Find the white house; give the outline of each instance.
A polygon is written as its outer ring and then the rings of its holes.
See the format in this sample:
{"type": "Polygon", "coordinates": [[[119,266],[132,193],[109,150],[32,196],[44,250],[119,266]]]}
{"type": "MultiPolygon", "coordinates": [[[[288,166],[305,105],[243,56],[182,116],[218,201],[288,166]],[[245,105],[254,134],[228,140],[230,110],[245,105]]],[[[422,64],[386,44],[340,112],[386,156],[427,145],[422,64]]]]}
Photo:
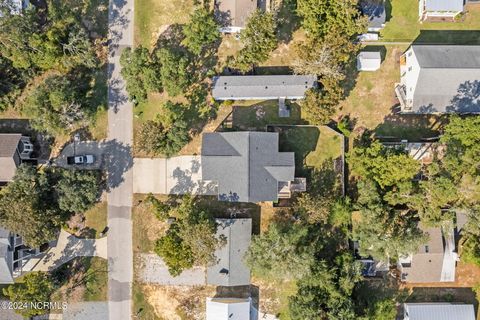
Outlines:
{"type": "Polygon", "coordinates": [[[423,21],[429,18],[433,18],[437,17],[442,18],[454,18],[458,15],[464,11],[464,0],[419,0],[419,20],[423,21]]]}
{"type": "Polygon", "coordinates": [[[477,94],[480,90],[480,46],[468,45],[413,45],[400,57],[400,83],[395,84],[395,92],[399,100],[402,113],[432,114],[447,113],[473,114],[480,113],[480,98],[477,94]]]}
{"type": "Polygon", "coordinates": [[[357,70],[360,71],[375,71],[379,69],[381,64],[381,56],[380,52],[367,52],[363,51],[365,52],[360,52],[358,56],[357,57],[357,70]]]}

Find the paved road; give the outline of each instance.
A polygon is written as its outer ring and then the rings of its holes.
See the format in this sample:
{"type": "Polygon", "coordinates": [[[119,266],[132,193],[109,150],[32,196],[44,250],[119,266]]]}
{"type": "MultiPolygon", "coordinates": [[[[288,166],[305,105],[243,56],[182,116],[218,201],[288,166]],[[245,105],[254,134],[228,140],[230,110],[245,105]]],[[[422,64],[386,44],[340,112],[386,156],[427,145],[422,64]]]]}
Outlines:
{"type": "Polygon", "coordinates": [[[111,160],[107,166],[109,191],[107,196],[108,204],[108,223],[109,227],[107,249],[109,272],[108,286],[109,320],[131,320],[132,310],[131,306],[132,294],[133,264],[132,241],[132,228],[131,213],[133,185],[132,180],[132,169],[133,160],[130,152],[133,140],[133,105],[128,101],[125,89],[125,84],[120,75],[119,59],[122,50],[127,47],[133,46],[133,8],[134,0],[110,0],[109,11],[109,83],[108,141],[113,145],[108,155],[111,160]]]}

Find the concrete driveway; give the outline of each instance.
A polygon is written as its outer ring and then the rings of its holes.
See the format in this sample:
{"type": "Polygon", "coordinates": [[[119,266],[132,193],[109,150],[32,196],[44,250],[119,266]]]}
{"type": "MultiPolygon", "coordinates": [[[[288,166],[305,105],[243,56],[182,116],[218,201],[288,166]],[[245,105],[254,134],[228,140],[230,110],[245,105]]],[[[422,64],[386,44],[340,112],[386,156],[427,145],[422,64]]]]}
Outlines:
{"type": "Polygon", "coordinates": [[[201,156],[179,156],[170,158],[156,158],[152,159],[146,158],[135,158],[133,166],[133,187],[134,193],[174,194],[184,194],[189,193],[203,195],[216,195],[216,184],[212,182],[202,180],[201,161],[201,156]]]}
{"type": "Polygon", "coordinates": [[[104,166],[104,154],[106,147],[105,143],[94,141],[80,141],[82,142],[71,143],[65,146],[60,153],[58,157],[53,160],[53,164],[60,167],[70,169],[68,168],[89,169],[91,170],[96,169],[102,169],[104,166]],[[71,165],[67,164],[67,157],[77,155],[88,155],[86,154],[95,156],[95,162],[90,165],[71,165]]]}

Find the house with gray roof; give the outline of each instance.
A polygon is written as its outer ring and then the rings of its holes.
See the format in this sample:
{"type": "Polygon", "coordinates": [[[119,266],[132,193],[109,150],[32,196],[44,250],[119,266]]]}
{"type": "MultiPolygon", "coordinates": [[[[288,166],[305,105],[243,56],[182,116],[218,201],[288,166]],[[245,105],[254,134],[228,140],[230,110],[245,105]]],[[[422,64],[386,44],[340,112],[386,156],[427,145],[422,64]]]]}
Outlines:
{"type": "Polygon", "coordinates": [[[289,99],[303,99],[307,90],[312,88],[317,87],[317,77],[313,75],[254,75],[252,76],[218,76],[213,78],[212,95],[215,100],[266,100],[289,99]]]}
{"type": "Polygon", "coordinates": [[[33,146],[28,137],[25,137],[20,134],[0,134],[0,185],[5,184],[13,180],[17,167],[21,164],[24,159],[29,159],[33,150],[33,146]]]}
{"type": "Polygon", "coordinates": [[[398,268],[401,273],[401,280],[410,283],[443,282],[454,282],[455,278],[456,262],[458,257],[455,246],[455,234],[453,228],[434,228],[425,226],[420,224],[420,229],[428,235],[429,241],[420,247],[417,252],[404,257],[400,257],[398,263],[398,268]]]}
{"type": "Polygon", "coordinates": [[[403,320],[475,320],[474,307],[472,304],[435,303],[405,303],[403,306],[404,313],[403,320]]]}
{"type": "Polygon", "coordinates": [[[368,32],[378,32],[385,27],[386,19],[386,12],[384,0],[361,0],[360,3],[360,7],[362,14],[368,17],[369,21],[368,28],[368,32]]]}
{"type": "Polygon", "coordinates": [[[432,45],[413,45],[400,57],[400,83],[395,84],[395,92],[400,104],[401,113],[424,114],[437,114],[446,113],[473,114],[480,113],[480,46],[432,45]]]}
{"type": "Polygon", "coordinates": [[[419,18],[421,21],[426,20],[429,18],[448,18],[453,19],[464,11],[464,0],[419,0],[419,18]]]}
{"type": "Polygon", "coordinates": [[[251,202],[276,201],[280,198],[290,198],[292,190],[298,190],[295,178],[295,164],[293,152],[278,152],[279,134],[272,132],[218,132],[203,134],[202,148],[201,153],[202,180],[217,183],[218,200],[234,202],[251,202]]]}
{"type": "Polygon", "coordinates": [[[221,26],[219,31],[223,33],[237,33],[244,29],[247,21],[249,17],[257,8],[257,0],[215,0],[215,15],[221,26]]]}
{"type": "Polygon", "coordinates": [[[224,245],[219,248],[215,251],[215,255],[216,259],[214,263],[207,268],[207,284],[219,286],[237,286],[250,285],[250,270],[245,264],[243,260],[244,256],[247,251],[251,241],[252,227],[252,221],[249,217],[248,219],[216,219],[217,227],[217,238],[225,241],[224,245]]]}

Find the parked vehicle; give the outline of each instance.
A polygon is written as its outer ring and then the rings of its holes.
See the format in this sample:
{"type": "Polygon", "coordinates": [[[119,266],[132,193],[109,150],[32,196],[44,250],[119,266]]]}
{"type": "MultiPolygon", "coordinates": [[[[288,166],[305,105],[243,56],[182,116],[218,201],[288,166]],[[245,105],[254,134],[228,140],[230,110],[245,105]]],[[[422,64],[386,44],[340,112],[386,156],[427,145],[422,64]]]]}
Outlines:
{"type": "Polygon", "coordinates": [[[80,155],[78,156],[73,156],[67,157],[67,163],[70,165],[76,164],[77,165],[93,164],[95,160],[95,159],[94,155],[80,155]]]}

